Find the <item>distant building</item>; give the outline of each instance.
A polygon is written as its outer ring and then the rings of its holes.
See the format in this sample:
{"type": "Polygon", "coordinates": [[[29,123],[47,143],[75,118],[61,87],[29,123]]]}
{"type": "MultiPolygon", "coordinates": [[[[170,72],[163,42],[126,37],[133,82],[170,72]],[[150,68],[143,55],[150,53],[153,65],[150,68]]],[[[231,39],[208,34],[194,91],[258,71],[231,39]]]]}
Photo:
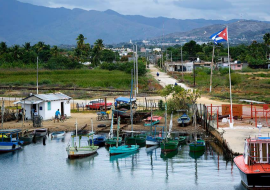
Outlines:
{"type": "Polygon", "coordinates": [[[143,47],[141,47],[140,52],[145,53],[146,53],[146,49],[143,47]]]}
{"type": "Polygon", "coordinates": [[[153,52],[157,51],[155,52],[161,52],[161,48],[155,48],[154,47],[153,52]]]}

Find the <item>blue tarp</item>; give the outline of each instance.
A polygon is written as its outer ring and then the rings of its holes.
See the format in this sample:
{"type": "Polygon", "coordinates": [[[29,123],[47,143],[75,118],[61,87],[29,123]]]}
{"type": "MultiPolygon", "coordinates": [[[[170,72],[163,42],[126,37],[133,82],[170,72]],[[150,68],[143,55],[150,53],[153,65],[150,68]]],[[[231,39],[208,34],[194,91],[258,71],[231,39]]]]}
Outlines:
{"type": "MultiPolygon", "coordinates": [[[[122,97],[118,97],[116,100],[116,102],[119,102],[130,103],[130,99],[131,98],[122,97]]],[[[137,100],[134,98],[132,99],[131,100],[133,102],[137,100]]]]}

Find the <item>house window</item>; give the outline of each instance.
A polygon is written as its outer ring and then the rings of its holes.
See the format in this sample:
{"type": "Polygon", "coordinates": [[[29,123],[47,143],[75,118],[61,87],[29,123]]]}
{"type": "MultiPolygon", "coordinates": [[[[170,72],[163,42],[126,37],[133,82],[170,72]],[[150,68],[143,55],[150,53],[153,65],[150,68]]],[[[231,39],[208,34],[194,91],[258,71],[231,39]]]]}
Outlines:
{"type": "Polygon", "coordinates": [[[51,110],[51,102],[47,102],[48,110],[48,111],[51,110]]]}

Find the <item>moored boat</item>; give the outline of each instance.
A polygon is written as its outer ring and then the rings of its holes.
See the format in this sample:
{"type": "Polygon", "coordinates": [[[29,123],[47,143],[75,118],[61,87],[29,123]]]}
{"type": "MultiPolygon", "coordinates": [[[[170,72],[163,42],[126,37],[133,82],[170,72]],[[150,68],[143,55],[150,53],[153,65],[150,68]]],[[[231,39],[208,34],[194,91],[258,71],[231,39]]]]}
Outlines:
{"type": "Polygon", "coordinates": [[[55,132],[51,133],[51,138],[63,138],[65,136],[66,132],[64,131],[58,131],[60,132],[55,132]]]}
{"type": "Polygon", "coordinates": [[[19,140],[24,142],[23,145],[27,145],[32,143],[33,141],[33,136],[28,134],[25,135],[20,137],[19,136],[19,140]]]}
{"type": "Polygon", "coordinates": [[[162,118],[161,116],[153,116],[151,117],[146,117],[148,118],[144,120],[145,124],[144,122],[144,126],[149,127],[149,126],[153,126],[157,124],[159,124],[159,123],[162,118]]]}
{"type": "Polygon", "coordinates": [[[183,144],[186,143],[186,137],[182,136],[178,136],[180,137],[175,137],[175,140],[179,140],[178,141],[179,144],[183,144]]]}
{"type": "Polygon", "coordinates": [[[132,153],[138,151],[139,147],[139,145],[132,145],[130,146],[126,145],[118,146],[119,131],[120,125],[120,117],[118,117],[117,135],[116,147],[115,145],[115,147],[111,147],[109,148],[110,156],[113,155],[123,154],[132,153]]]}
{"type": "Polygon", "coordinates": [[[19,129],[6,129],[4,130],[0,130],[0,136],[1,134],[0,143],[0,153],[13,152],[22,148],[23,143],[24,142],[19,140],[19,133],[22,131],[19,129]]]}
{"type": "Polygon", "coordinates": [[[267,189],[270,188],[270,158],[269,154],[270,150],[270,137],[259,137],[255,138],[249,138],[245,140],[244,154],[236,157],[234,158],[234,162],[239,170],[241,177],[242,183],[247,187],[262,187],[267,189]]]}
{"type": "MultiPolygon", "coordinates": [[[[145,145],[146,141],[146,135],[140,134],[139,135],[135,135],[127,136],[125,139],[125,144],[128,145],[138,145],[142,146],[145,145]]],[[[131,133],[133,133],[132,131],[131,133]]]]}
{"type": "Polygon", "coordinates": [[[74,159],[78,158],[87,157],[92,155],[96,153],[99,147],[98,146],[94,146],[94,144],[89,144],[90,140],[89,139],[91,136],[93,139],[93,135],[85,134],[87,135],[78,135],[77,132],[77,120],[76,123],[76,131],[75,135],[72,135],[71,138],[71,144],[68,144],[67,148],[66,149],[68,156],[69,159],[74,159]]]}
{"type": "MultiPolygon", "coordinates": [[[[95,146],[104,146],[105,145],[106,137],[102,135],[94,135],[93,137],[93,141],[95,146]]],[[[92,139],[90,139],[90,144],[92,144],[92,139]]]]}
{"type": "MultiPolygon", "coordinates": [[[[105,144],[106,147],[116,146],[117,137],[111,137],[113,138],[106,139],[105,144]]],[[[122,142],[122,137],[119,137],[118,139],[118,143],[121,144],[122,142]]]]}
{"type": "Polygon", "coordinates": [[[190,117],[186,114],[183,114],[183,115],[179,117],[177,121],[178,121],[178,125],[180,125],[184,127],[186,125],[188,125],[191,121],[190,117]]]}
{"type": "Polygon", "coordinates": [[[195,140],[195,141],[189,144],[190,150],[190,151],[194,151],[194,152],[198,151],[202,151],[205,150],[205,141],[203,140],[195,140]]]}
{"type": "Polygon", "coordinates": [[[41,137],[45,137],[47,134],[47,129],[45,128],[39,128],[41,129],[36,129],[30,134],[36,137],[37,138],[41,137]]]}

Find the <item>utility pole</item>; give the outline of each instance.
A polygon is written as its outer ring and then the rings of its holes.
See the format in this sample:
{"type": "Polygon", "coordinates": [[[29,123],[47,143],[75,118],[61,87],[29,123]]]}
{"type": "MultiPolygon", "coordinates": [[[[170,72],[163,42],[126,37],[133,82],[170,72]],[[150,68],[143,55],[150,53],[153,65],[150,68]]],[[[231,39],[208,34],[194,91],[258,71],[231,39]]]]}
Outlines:
{"type": "Polygon", "coordinates": [[[210,82],[210,87],[209,91],[211,94],[212,84],[212,79],[213,69],[214,57],[215,45],[213,45],[212,59],[211,65],[211,69],[210,82]]]}
{"type": "Polygon", "coordinates": [[[193,70],[194,82],[194,88],[195,86],[195,64],[193,60],[193,70]]]}
{"type": "Polygon", "coordinates": [[[133,44],[133,56],[134,70],[133,68],[134,72],[134,96],[136,99],[136,82],[135,84],[136,78],[136,68],[135,55],[135,49],[133,44]]]}
{"type": "Polygon", "coordinates": [[[136,87],[137,85],[137,91],[136,91],[138,95],[138,59],[137,48],[137,44],[136,46],[136,62],[137,68],[136,66],[137,75],[136,77],[137,81],[136,87]]]}
{"type": "Polygon", "coordinates": [[[184,81],[183,72],[183,62],[182,49],[182,43],[181,46],[181,57],[182,71],[182,83],[184,81]]]}
{"type": "Polygon", "coordinates": [[[37,58],[37,95],[38,93],[38,56],[37,58]]]}

